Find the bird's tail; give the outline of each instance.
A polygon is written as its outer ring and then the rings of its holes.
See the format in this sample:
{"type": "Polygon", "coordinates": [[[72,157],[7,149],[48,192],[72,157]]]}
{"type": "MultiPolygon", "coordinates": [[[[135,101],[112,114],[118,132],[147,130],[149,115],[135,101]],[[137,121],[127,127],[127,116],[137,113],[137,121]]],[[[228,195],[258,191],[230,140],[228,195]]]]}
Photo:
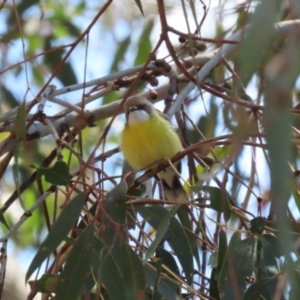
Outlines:
{"type": "Polygon", "coordinates": [[[178,176],[171,167],[168,167],[162,171],[158,174],[158,176],[162,184],[164,196],[164,200],[183,202],[185,202],[189,200],[188,196],[186,192],[183,187],[179,177],[178,176]]]}

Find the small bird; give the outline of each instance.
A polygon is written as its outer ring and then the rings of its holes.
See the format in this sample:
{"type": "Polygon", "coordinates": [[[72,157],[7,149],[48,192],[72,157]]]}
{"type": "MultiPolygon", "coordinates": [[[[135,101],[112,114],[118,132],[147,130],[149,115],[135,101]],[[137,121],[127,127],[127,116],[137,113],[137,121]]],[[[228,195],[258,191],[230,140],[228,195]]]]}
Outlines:
{"type": "MultiPolygon", "coordinates": [[[[127,100],[125,104],[126,124],[121,134],[120,147],[125,159],[134,170],[139,170],[145,168],[149,170],[157,167],[160,160],[164,158],[170,158],[183,149],[180,139],[171,124],[167,116],[155,109],[151,102],[141,96],[132,96],[127,100]]],[[[183,187],[178,176],[171,167],[167,167],[156,175],[162,183],[165,200],[174,201],[188,201],[188,196],[183,187]]],[[[174,165],[180,173],[181,167],[181,163],[177,161],[174,165]]]]}

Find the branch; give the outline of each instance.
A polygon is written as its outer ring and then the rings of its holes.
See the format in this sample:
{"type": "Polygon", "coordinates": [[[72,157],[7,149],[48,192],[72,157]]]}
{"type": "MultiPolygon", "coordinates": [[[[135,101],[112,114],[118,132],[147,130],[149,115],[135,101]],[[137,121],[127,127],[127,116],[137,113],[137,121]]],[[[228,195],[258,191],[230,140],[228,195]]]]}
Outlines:
{"type": "MultiPolygon", "coordinates": [[[[115,112],[121,101],[121,99],[91,110],[82,110],[82,113],[75,112],[66,104],[66,109],[55,116],[49,117],[54,119],[53,126],[59,134],[63,134],[66,128],[70,128],[74,127],[78,130],[81,130],[88,126],[92,126],[94,122],[111,117],[115,112]]],[[[246,29],[239,31],[227,39],[233,43],[224,45],[218,49],[207,53],[202,53],[184,60],[186,65],[193,65],[188,69],[188,73],[196,78],[196,82],[200,82],[225,58],[231,58],[233,51],[237,48],[237,43],[247,31],[247,27],[246,29]],[[201,67],[200,71],[196,73],[197,68],[201,67]]],[[[60,95],[91,87],[97,88],[100,86],[104,86],[102,90],[87,97],[83,100],[74,105],[80,107],[95,100],[120,87],[116,86],[116,81],[121,79],[126,80],[129,75],[132,82],[137,74],[144,66],[140,66],[128,69],[97,79],[87,82],[66,87],[54,91],[51,96],[56,99],[60,95]]],[[[192,82],[183,82],[187,79],[179,70],[178,82],[180,82],[178,88],[179,92],[174,103],[169,110],[169,116],[173,116],[174,113],[179,110],[183,102],[191,91],[197,86],[192,82]]],[[[32,141],[46,136],[50,134],[49,127],[41,123],[34,123],[28,128],[26,141],[32,141]]],[[[278,35],[286,35],[291,32],[300,30],[300,20],[293,20],[278,23],[274,25],[278,35]]],[[[140,94],[151,100],[157,102],[168,97],[169,84],[165,84],[157,88],[140,94]],[[153,100],[153,91],[157,98],[153,100]]],[[[12,123],[18,111],[18,107],[0,116],[0,122],[3,122],[0,131],[14,132],[14,127],[12,123]]],[[[5,140],[0,143],[0,156],[11,150],[16,141],[11,137],[9,141],[5,140]]],[[[147,71],[159,71],[157,66],[153,63],[147,66],[147,71]]],[[[26,104],[26,107],[30,107],[34,100],[26,104]]],[[[176,68],[174,63],[171,68],[176,68]]],[[[65,101],[60,100],[61,104],[65,101]]]]}

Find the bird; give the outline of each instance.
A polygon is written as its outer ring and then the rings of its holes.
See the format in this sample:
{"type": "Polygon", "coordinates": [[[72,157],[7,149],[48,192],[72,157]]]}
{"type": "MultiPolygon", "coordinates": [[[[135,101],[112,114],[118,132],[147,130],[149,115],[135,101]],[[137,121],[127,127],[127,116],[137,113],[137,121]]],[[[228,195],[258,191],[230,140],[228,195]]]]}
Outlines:
{"type": "MultiPolygon", "coordinates": [[[[125,159],[134,170],[146,169],[148,171],[157,167],[163,158],[170,158],[183,149],[181,141],[170,121],[167,116],[155,108],[151,102],[144,97],[139,95],[135,95],[127,99],[124,105],[125,109],[126,122],[120,138],[120,148],[125,159]]],[[[158,179],[161,181],[165,200],[181,202],[188,201],[188,196],[182,185],[179,176],[170,165],[157,174],[158,179]]],[[[173,163],[180,174],[181,168],[181,161],[173,163]]]]}

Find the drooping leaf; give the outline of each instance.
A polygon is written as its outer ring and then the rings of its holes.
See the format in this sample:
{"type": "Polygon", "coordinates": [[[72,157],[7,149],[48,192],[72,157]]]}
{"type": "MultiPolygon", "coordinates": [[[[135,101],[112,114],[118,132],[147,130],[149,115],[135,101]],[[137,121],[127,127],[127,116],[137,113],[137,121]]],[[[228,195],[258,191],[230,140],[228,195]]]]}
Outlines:
{"type": "Polygon", "coordinates": [[[142,4],[140,0],[134,0],[138,7],[142,15],[144,16],[144,14],[142,4]]]}
{"type": "Polygon", "coordinates": [[[217,269],[215,268],[213,268],[211,272],[210,280],[209,291],[209,295],[214,299],[219,300],[220,298],[218,287],[217,274],[217,269]]]}
{"type": "MultiPolygon", "coordinates": [[[[174,217],[171,217],[170,224],[165,236],[165,239],[173,249],[175,254],[180,262],[187,279],[187,283],[191,284],[193,276],[194,269],[193,264],[193,256],[191,247],[187,236],[182,226],[178,220],[174,217]]],[[[161,206],[157,205],[152,207],[140,207],[137,209],[139,213],[151,226],[157,230],[159,226],[160,222],[168,212],[168,210],[161,206]]]]}
{"type": "Polygon", "coordinates": [[[175,205],[165,214],[160,223],[156,229],[156,233],[154,241],[151,243],[146,253],[145,258],[144,260],[147,261],[150,257],[156,250],[157,248],[160,244],[162,240],[165,236],[167,231],[169,228],[171,219],[179,208],[179,206],[175,205]]]}
{"type": "Polygon", "coordinates": [[[254,283],[254,287],[250,286],[247,292],[247,297],[252,297],[252,300],[257,295],[263,298],[268,299],[272,299],[275,297],[279,279],[278,275],[280,271],[278,263],[278,259],[280,255],[281,246],[277,238],[273,236],[268,234],[263,235],[259,236],[257,247],[256,277],[256,282],[254,283]]]}
{"type": "MultiPolygon", "coordinates": [[[[178,289],[180,288],[180,284],[178,282],[178,286],[174,281],[175,280],[168,280],[168,278],[162,277],[161,276],[157,285],[157,292],[168,300],[173,300],[178,298],[178,289]]],[[[157,277],[158,273],[155,269],[155,264],[153,263],[146,263],[144,267],[145,271],[145,275],[148,283],[154,288],[157,282],[157,277]],[[149,266],[153,266],[153,268],[151,267],[149,266]]]]}
{"type": "MultiPolygon", "coordinates": [[[[119,71],[119,66],[118,68],[119,63],[123,61],[124,58],[129,45],[130,45],[131,37],[131,35],[129,35],[119,43],[119,46],[115,55],[110,69],[110,73],[112,73],[118,71],[119,71]]],[[[105,105],[108,102],[104,102],[105,105]]]]}
{"type": "Polygon", "coordinates": [[[235,232],[232,236],[229,244],[227,250],[225,259],[223,263],[222,269],[218,275],[218,283],[219,291],[222,296],[222,300],[241,299],[244,295],[246,291],[246,279],[252,275],[254,268],[256,257],[256,251],[257,237],[252,236],[241,241],[241,235],[239,232],[235,232]]]}
{"type": "Polygon", "coordinates": [[[38,280],[34,281],[30,281],[28,282],[30,286],[32,291],[36,292],[45,293],[51,293],[56,291],[57,284],[59,280],[60,276],[55,274],[45,274],[38,280]]]}
{"type": "Polygon", "coordinates": [[[67,259],[59,280],[56,291],[56,300],[75,299],[79,297],[90,267],[91,256],[93,248],[94,225],[91,224],[80,234],[73,247],[67,259]]]}
{"type": "Polygon", "coordinates": [[[267,278],[265,278],[261,280],[258,282],[256,282],[248,288],[243,298],[243,300],[249,300],[266,299],[272,299],[270,298],[263,298],[259,296],[264,292],[265,288],[270,284],[270,282],[275,279],[271,277],[267,278]]]}
{"type": "Polygon", "coordinates": [[[119,299],[125,299],[126,289],[124,282],[123,275],[121,270],[118,264],[110,252],[104,247],[101,253],[101,263],[98,274],[98,282],[103,282],[106,288],[108,294],[112,300],[119,299]]]}
{"type": "Polygon", "coordinates": [[[77,79],[74,71],[71,64],[68,62],[66,62],[62,64],[62,60],[65,54],[65,50],[63,49],[55,49],[55,51],[53,51],[49,52],[48,50],[52,49],[52,43],[53,45],[55,38],[52,36],[50,36],[45,39],[44,50],[48,52],[44,57],[44,61],[46,65],[48,65],[51,69],[53,72],[60,64],[60,69],[57,74],[57,78],[61,81],[63,85],[67,86],[70,85],[75,84],[77,83],[77,79]]]}
{"type": "Polygon", "coordinates": [[[16,117],[14,121],[14,131],[16,135],[17,140],[19,141],[19,140],[24,142],[26,139],[26,106],[24,100],[19,106],[16,117]]]}
{"type": "Polygon", "coordinates": [[[154,288],[153,291],[152,299],[161,299],[161,295],[159,294],[158,289],[160,279],[162,270],[162,263],[161,259],[157,259],[155,263],[157,277],[156,278],[155,283],[153,287],[154,288]]]}
{"type": "Polygon", "coordinates": [[[224,263],[224,260],[226,256],[227,244],[227,238],[226,233],[222,230],[220,230],[219,237],[218,254],[218,262],[216,272],[217,276],[219,274],[221,270],[224,263]]]}
{"type": "Polygon", "coordinates": [[[123,276],[124,283],[126,288],[126,295],[128,300],[140,300],[144,299],[144,292],[146,285],[146,281],[145,277],[144,268],[141,260],[135,252],[127,245],[123,244],[123,248],[121,252],[121,268],[123,276]]]}
{"type": "Polygon", "coordinates": [[[192,251],[194,257],[197,263],[199,269],[201,264],[200,261],[198,245],[198,240],[196,235],[193,231],[192,221],[191,220],[189,215],[189,211],[188,207],[184,206],[180,206],[177,212],[177,215],[181,223],[181,224],[184,229],[189,241],[192,251]]]}
{"type": "Polygon", "coordinates": [[[175,259],[170,252],[161,247],[158,247],[156,251],[156,257],[161,259],[162,264],[166,266],[175,274],[180,275],[179,269],[175,259]]]}
{"type": "Polygon", "coordinates": [[[0,221],[9,231],[9,227],[6,221],[3,213],[1,209],[0,212],[0,221]]]}
{"type": "Polygon", "coordinates": [[[128,187],[125,181],[121,181],[118,185],[113,188],[106,196],[104,221],[105,225],[105,233],[103,233],[103,241],[108,247],[108,248],[117,253],[119,245],[123,243],[127,243],[127,238],[126,215],[126,198],[125,198],[128,187]]]}
{"type": "Polygon", "coordinates": [[[151,43],[150,37],[154,24],[154,23],[153,19],[150,19],[146,25],[140,37],[139,42],[137,46],[138,49],[134,64],[135,65],[140,65],[144,63],[147,59],[150,53],[152,48],[151,43]]]}
{"type": "Polygon", "coordinates": [[[112,300],[119,299],[125,299],[139,300],[144,299],[144,291],[146,284],[144,271],[141,260],[132,250],[127,244],[121,244],[120,247],[119,255],[116,260],[112,252],[110,252],[104,247],[101,253],[101,263],[98,275],[99,283],[103,282],[107,289],[107,291],[112,300]]]}
{"type": "Polygon", "coordinates": [[[37,175],[40,176],[45,176],[45,180],[50,183],[54,185],[61,185],[66,186],[70,184],[70,179],[69,168],[67,164],[63,161],[57,161],[53,167],[49,168],[45,168],[41,167],[37,169],[37,175]]]}
{"type": "Polygon", "coordinates": [[[54,224],[51,230],[48,235],[44,241],[40,246],[29,267],[26,276],[26,282],[36,269],[39,268],[44,261],[59,245],[64,239],[74,225],[79,216],[85,202],[86,197],[86,193],[80,193],[72,199],[65,207],[54,224]]]}
{"type": "Polygon", "coordinates": [[[201,190],[205,192],[208,192],[210,195],[211,208],[219,212],[224,214],[224,218],[226,222],[229,220],[231,215],[231,209],[230,207],[228,198],[226,194],[220,189],[216,187],[210,186],[202,186],[201,190]]]}
{"type": "Polygon", "coordinates": [[[5,85],[4,85],[0,83],[0,88],[1,92],[0,94],[1,98],[1,102],[2,100],[4,104],[5,103],[11,108],[13,108],[19,105],[20,104],[16,98],[11,91],[6,88],[5,85]]]}
{"type": "Polygon", "coordinates": [[[263,233],[265,227],[265,223],[264,218],[260,217],[255,217],[257,218],[252,219],[250,223],[251,224],[250,229],[250,230],[252,233],[261,234],[263,233]]]}
{"type": "Polygon", "coordinates": [[[244,38],[241,44],[241,48],[239,52],[239,60],[241,67],[242,72],[241,77],[244,85],[247,85],[254,72],[263,62],[263,60],[267,58],[270,51],[271,42],[274,38],[275,34],[275,29],[273,24],[275,23],[277,17],[277,13],[279,5],[278,1],[269,0],[265,0],[260,2],[257,6],[253,14],[250,23],[250,27],[247,32],[247,34],[244,38]],[[258,31],[261,34],[257,34],[258,31]],[[258,48],[261,51],[257,51],[258,48]]]}

